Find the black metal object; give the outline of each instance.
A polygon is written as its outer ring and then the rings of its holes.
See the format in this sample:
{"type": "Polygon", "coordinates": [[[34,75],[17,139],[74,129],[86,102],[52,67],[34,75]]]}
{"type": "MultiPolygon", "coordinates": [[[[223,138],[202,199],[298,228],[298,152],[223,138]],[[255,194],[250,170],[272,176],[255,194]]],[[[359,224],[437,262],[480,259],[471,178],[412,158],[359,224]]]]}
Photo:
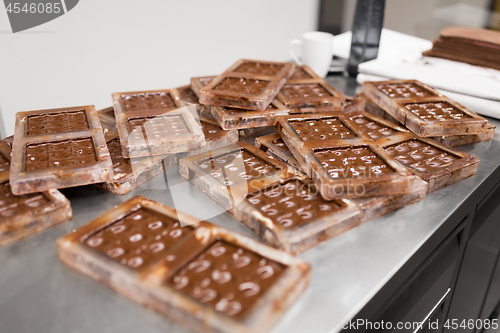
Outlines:
{"type": "Polygon", "coordinates": [[[384,16],[385,0],[357,0],[352,30],[352,38],[350,56],[348,64],[348,69],[349,75],[354,76],[358,75],[358,65],[363,62],[377,57],[384,16]]]}

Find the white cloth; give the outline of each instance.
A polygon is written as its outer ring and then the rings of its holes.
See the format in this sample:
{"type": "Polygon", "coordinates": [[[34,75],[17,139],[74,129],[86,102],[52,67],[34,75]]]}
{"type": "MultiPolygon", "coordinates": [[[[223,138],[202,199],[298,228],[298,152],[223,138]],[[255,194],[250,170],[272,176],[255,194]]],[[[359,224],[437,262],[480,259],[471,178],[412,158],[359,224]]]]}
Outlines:
{"type": "MultiPolygon", "coordinates": [[[[429,41],[389,30],[383,28],[382,32],[378,58],[359,65],[358,82],[367,81],[367,77],[377,77],[385,79],[416,79],[442,91],[442,93],[473,111],[483,115],[500,119],[500,71],[492,69],[449,60],[431,57],[422,57],[421,52],[430,49],[433,44],[429,41]]],[[[334,42],[335,54],[340,57],[348,58],[352,33],[348,32],[335,37],[334,42]]]]}

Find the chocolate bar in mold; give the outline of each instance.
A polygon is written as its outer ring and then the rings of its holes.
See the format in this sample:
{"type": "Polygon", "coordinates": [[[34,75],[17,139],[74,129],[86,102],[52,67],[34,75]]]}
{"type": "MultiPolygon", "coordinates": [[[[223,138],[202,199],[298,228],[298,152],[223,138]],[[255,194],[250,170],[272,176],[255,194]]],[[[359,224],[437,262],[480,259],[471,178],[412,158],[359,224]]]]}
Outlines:
{"type": "MultiPolygon", "coordinates": [[[[450,147],[454,147],[467,144],[484,141],[490,140],[493,138],[495,129],[497,127],[492,124],[488,123],[487,124],[484,129],[481,133],[471,134],[444,135],[440,136],[434,136],[430,138],[443,144],[450,147]]],[[[400,123],[388,113],[378,106],[367,97],[360,93],[360,97],[366,100],[366,106],[365,110],[369,113],[385,119],[395,124],[399,125],[400,123]]]]}
{"type": "Polygon", "coordinates": [[[175,98],[171,89],[162,90],[116,93],[112,94],[117,126],[124,157],[144,157],[152,155],[166,155],[172,153],[178,153],[200,148],[204,141],[203,133],[193,114],[197,111],[195,106],[182,106],[175,98]]]}
{"type": "Polygon", "coordinates": [[[5,142],[0,141],[0,246],[16,240],[62,222],[69,220],[72,216],[72,212],[69,201],[57,190],[51,190],[38,193],[33,193],[17,196],[12,193],[9,181],[10,159],[11,149],[5,142]]]}
{"type": "Polygon", "coordinates": [[[442,95],[434,89],[427,85],[415,80],[392,80],[388,81],[366,82],[362,85],[362,93],[418,136],[428,137],[448,135],[458,135],[483,133],[487,124],[487,120],[461,105],[442,95]]]}
{"type": "Polygon", "coordinates": [[[247,110],[227,107],[217,106],[211,106],[211,114],[221,127],[226,130],[237,129],[255,128],[258,127],[274,126],[279,116],[289,115],[289,110],[280,102],[276,99],[274,99],[265,111],[247,110]]]}
{"type": "Polygon", "coordinates": [[[285,143],[278,133],[268,135],[255,138],[255,146],[268,154],[273,157],[283,162],[297,170],[299,172],[305,174],[302,170],[302,168],[285,143]]]}
{"type": "Polygon", "coordinates": [[[107,142],[108,149],[113,163],[114,176],[113,181],[100,184],[102,187],[116,194],[125,194],[131,191],[150,179],[161,173],[165,170],[177,163],[177,158],[176,154],[163,155],[158,155],[146,157],[123,158],[119,138],[115,137],[107,142]]]}
{"type": "Polygon", "coordinates": [[[428,192],[430,192],[475,174],[477,170],[479,159],[441,144],[431,139],[427,138],[418,137],[411,133],[399,133],[399,134],[383,138],[376,140],[389,155],[407,168],[411,172],[428,182],[428,192]]]}
{"type": "Polygon", "coordinates": [[[15,133],[12,150],[10,181],[12,192],[17,195],[29,193],[40,192],[47,190],[105,182],[113,180],[113,172],[112,163],[98,116],[94,106],[80,106],[76,107],[19,112],[16,115],[15,133]]]}
{"type": "Polygon", "coordinates": [[[292,75],[294,67],[292,63],[261,61],[240,59],[223,73],[212,80],[203,87],[199,92],[199,99],[201,104],[230,107],[243,109],[265,111],[269,105],[284,85],[286,80],[292,75]]]}
{"type": "Polygon", "coordinates": [[[263,184],[270,184],[293,175],[294,171],[281,161],[273,158],[254,146],[246,142],[239,142],[222,148],[204,153],[184,158],[179,161],[179,171],[181,176],[190,181],[203,192],[225,209],[231,209],[245,198],[254,188],[259,187],[263,184]]]}
{"type": "Polygon", "coordinates": [[[304,66],[296,66],[292,76],[291,77],[277,95],[277,99],[290,109],[290,113],[309,113],[331,111],[343,111],[346,103],[345,97],[331,86],[327,81],[320,77],[308,67],[304,66]]]}
{"type": "Polygon", "coordinates": [[[190,88],[196,95],[199,99],[200,94],[200,90],[213,80],[217,76],[206,76],[202,77],[195,77],[191,78],[190,88]]]}
{"type": "Polygon", "coordinates": [[[196,219],[158,203],[142,197],[135,197],[107,212],[88,224],[58,240],[59,258],[68,265],[132,299],[180,323],[198,331],[237,332],[268,332],[309,283],[310,268],[307,263],[284,252],[225,229],[196,219]]]}
{"type": "Polygon", "coordinates": [[[294,254],[300,253],[361,223],[361,212],[359,207],[354,201],[347,199],[342,199],[327,201],[322,198],[315,185],[308,179],[302,177],[286,179],[260,188],[251,193],[233,209],[233,215],[273,246],[294,254]]]}

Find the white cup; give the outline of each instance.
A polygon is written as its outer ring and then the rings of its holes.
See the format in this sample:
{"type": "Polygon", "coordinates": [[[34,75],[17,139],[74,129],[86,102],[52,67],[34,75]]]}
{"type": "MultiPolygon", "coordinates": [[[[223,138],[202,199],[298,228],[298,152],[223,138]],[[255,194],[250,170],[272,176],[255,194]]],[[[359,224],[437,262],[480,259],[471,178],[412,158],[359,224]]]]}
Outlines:
{"type": "Polygon", "coordinates": [[[303,40],[295,39],[289,42],[289,51],[292,58],[299,66],[304,64],[310,67],[318,76],[323,77],[327,75],[332,62],[333,52],[333,35],[329,33],[315,31],[313,32],[307,32],[302,35],[303,40]],[[300,59],[297,55],[294,50],[295,46],[301,46],[300,59]]]}

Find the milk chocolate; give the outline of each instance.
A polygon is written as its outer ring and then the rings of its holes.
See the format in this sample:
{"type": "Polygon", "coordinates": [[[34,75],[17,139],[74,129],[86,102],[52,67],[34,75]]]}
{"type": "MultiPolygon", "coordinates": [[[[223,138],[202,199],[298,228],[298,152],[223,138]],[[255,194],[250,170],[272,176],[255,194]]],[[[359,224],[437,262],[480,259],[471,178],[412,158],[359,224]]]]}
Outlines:
{"type": "Polygon", "coordinates": [[[286,83],[278,94],[277,99],[281,101],[286,107],[290,109],[290,113],[305,113],[331,111],[340,111],[344,109],[346,103],[344,96],[337,91],[329,84],[308,67],[304,66],[296,66],[292,76],[286,83]]]}
{"type": "Polygon", "coordinates": [[[190,108],[195,106],[185,106],[176,99],[172,90],[162,90],[119,93],[113,93],[114,108],[119,136],[122,147],[122,153],[124,157],[144,157],[154,155],[164,155],[192,150],[200,148],[204,141],[203,133],[192,114],[190,108]]]}
{"type": "MultiPolygon", "coordinates": [[[[473,134],[444,135],[440,136],[434,136],[430,138],[443,144],[447,146],[452,147],[473,143],[483,141],[489,140],[493,138],[494,132],[496,127],[488,122],[483,131],[479,133],[473,134]]],[[[384,121],[388,121],[394,124],[398,125],[400,124],[396,119],[386,112],[372,101],[366,96],[362,94],[358,95],[366,100],[366,112],[384,119],[384,121]]]]}
{"type": "Polygon", "coordinates": [[[246,225],[275,247],[293,253],[299,253],[357,225],[361,222],[360,209],[352,200],[343,199],[328,201],[324,200],[310,180],[295,178],[291,178],[259,189],[249,195],[233,209],[233,214],[246,225]]]}
{"type": "Polygon", "coordinates": [[[348,116],[351,121],[355,122],[358,127],[361,131],[365,133],[372,139],[376,139],[393,135],[400,132],[408,132],[407,130],[391,122],[372,115],[366,112],[353,112],[348,116]]]}
{"type": "Polygon", "coordinates": [[[104,135],[105,139],[107,142],[115,138],[118,134],[116,124],[116,120],[114,115],[114,111],[113,107],[108,107],[103,109],[97,110],[97,114],[98,114],[101,125],[104,135]]]}
{"type": "Polygon", "coordinates": [[[254,128],[259,127],[274,126],[279,116],[288,115],[289,111],[283,104],[276,99],[274,99],[265,111],[246,110],[234,108],[215,106],[211,106],[211,111],[214,118],[222,128],[226,130],[235,129],[254,128]]]}
{"type": "Polygon", "coordinates": [[[226,71],[208,83],[199,92],[200,103],[209,105],[231,107],[243,109],[265,111],[268,106],[293,72],[294,65],[291,63],[283,63],[240,59],[226,71]]]}
{"type": "Polygon", "coordinates": [[[277,131],[301,166],[303,171],[314,181],[324,199],[331,200],[342,198],[354,198],[374,196],[403,194],[411,192],[414,176],[389,155],[366,133],[361,128],[355,121],[355,116],[352,120],[348,115],[340,112],[331,112],[305,115],[292,115],[281,118],[276,126],[277,131]]]}
{"type": "Polygon", "coordinates": [[[268,135],[255,138],[255,146],[265,152],[269,155],[283,162],[297,170],[298,172],[306,174],[302,170],[300,165],[278,133],[268,135]]]}
{"type": "Polygon", "coordinates": [[[262,332],[268,331],[308,284],[310,268],[306,263],[288,254],[227,230],[196,219],[143,197],[135,197],[109,211],[100,217],[70,234],[58,240],[59,255],[62,261],[134,300],[199,331],[210,330],[221,332],[262,332]]]}
{"type": "Polygon", "coordinates": [[[389,80],[391,81],[367,82],[363,83],[363,93],[376,104],[390,114],[414,133],[420,136],[427,137],[449,135],[475,134],[484,132],[488,122],[483,118],[459,104],[440,94],[432,88],[416,80],[389,80]]]}
{"type": "Polygon", "coordinates": [[[190,181],[203,192],[226,209],[231,209],[234,205],[243,200],[252,188],[261,184],[273,183],[277,180],[288,177],[293,171],[283,163],[271,157],[255,147],[245,142],[239,142],[223,148],[181,159],[179,162],[179,169],[181,176],[190,181]]]}
{"type": "Polygon", "coordinates": [[[93,106],[83,106],[68,108],[19,112],[16,116],[16,123],[12,154],[10,181],[12,192],[16,195],[43,191],[53,189],[105,182],[113,178],[112,164],[97,114],[93,106]],[[68,127],[63,127],[72,122],[73,119],[75,123],[68,127]]]}
{"type": "Polygon", "coordinates": [[[33,193],[17,196],[12,193],[9,181],[10,158],[11,150],[9,146],[0,140],[0,246],[65,221],[71,219],[72,213],[69,201],[57,190],[51,190],[39,193],[33,193]]]}
{"type": "Polygon", "coordinates": [[[156,156],[137,158],[123,158],[119,138],[116,137],[107,143],[113,165],[114,174],[113,181],[101,184],[105,189],[118,194],[125,194],[136,188],[145,182],[159,174],[171,166],[177,163],[177,158],[176,154],[171,154],[164,156],[156,156]]]}
{"type": "Polygon", "coordinates": [[[445,146],[431,139],[418,137],[410,133],[399,133],[399,134],[376,140],[386,152],[404,166],[411,172],[429,183],[428,190],[430,192],[470,176],[476,173],[479,161],[477,158],[445,146]]]}
{"type": "Polygon", "coordinates": [[[432,49],[424,52],[423,55],[444,58],[490,68],[500,69],[500,58],[498,51],[500,48],[500,33],[494,30],[465,27],[449,27],[442,30],[438,39],[434,40],[432,49]]]}
{"type": "Polygon", "coordinates": [[[206,76],[204,77],[195,77],[191,78],[191,81],[190,88],[199,99],[200,94],[200,90],[213,80],[217,76],[206,76]]]}

